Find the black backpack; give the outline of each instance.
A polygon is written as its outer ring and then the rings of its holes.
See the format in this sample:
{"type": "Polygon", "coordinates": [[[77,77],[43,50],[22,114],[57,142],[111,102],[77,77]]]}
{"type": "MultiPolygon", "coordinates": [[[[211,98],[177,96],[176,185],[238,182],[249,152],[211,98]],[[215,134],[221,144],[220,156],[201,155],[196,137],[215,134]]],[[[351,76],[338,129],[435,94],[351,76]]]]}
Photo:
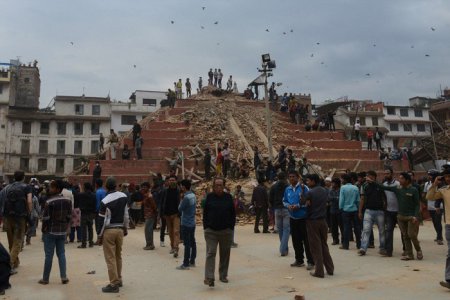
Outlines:
{"type": "Polygon", "coordinates": [[[15,182],[6,188],[6,199],[4,209],[4,215],[8,216],[25,217],[28,215],[27,206],[27,197],[25,189],[26,189],[26,184],[19,182],[15,182]]]}

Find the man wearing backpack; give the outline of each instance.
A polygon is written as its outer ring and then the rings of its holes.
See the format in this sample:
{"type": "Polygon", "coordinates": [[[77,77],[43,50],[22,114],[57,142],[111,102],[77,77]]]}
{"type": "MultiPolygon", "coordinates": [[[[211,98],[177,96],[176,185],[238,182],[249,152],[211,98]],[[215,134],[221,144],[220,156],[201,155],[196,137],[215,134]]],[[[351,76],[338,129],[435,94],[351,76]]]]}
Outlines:
{"type": "Polygon", "coordinates": [[[29,218],[30,213],[32,209],[32,194],[31,187],[23,182],[25,175],[24,171],[16,171],[14,174],[14,182],[7,186],[3,195],[4,199],[3,214],[7,224],[7,235],[11,260],[11,275],[17,274],[17,269],[20,263],[18,256],[21,250],[21,246],[25,235],[26,223],[29,218]]]}

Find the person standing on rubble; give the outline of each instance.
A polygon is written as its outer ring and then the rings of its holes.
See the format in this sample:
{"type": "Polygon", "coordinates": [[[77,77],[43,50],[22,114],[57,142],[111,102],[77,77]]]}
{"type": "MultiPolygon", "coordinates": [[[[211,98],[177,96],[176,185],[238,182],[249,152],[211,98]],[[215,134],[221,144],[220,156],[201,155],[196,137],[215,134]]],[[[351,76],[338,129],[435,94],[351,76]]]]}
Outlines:
{"type": "Polygon", "coordinates": [[[186,91],[186,95],[187,99],[189,97],[191,97],[191,84],[189,78],[187,78],[185,83],[186,91]]]}
{"type": "Polygon", "coordinates": [[[223,176],[226,178],[231,165],[230,160],[230,155],[229,144],[227,143],[225,143],[222,151],[223,161],[223,176]]]}
{"type": "Polygon", "coordinates": [[[208,85],[213,85],[213,77],[214,73],[213,72],[211,67],[208,73],[208,85]]]}
{"type": "Polygon", "coordinates": [[[182,81],[180,78],[179,80],[176,84],[176,87],[177,99],[182,99],[182,81]]]}
{"type": "Polygon", "coordinates": [[[218,148],[218,154],[216,158],[216,176],[222,176],[223,159],[222,150],[221,148],[218,148]]]}
{"type": "Polygon", "coordinates": [[[221,70],[222,69],[218,69],[218,75],[217,77],[218,81],[218,85],[219,89],[222,89],[222,82],[223,74],[221,70]]]}
{"type": "Polygon", "coordinates": [[[233,81],[232,76],[231,74],[227,82],[227,89],[225,90],[229,91],[232,91],[233,87],[233,81]]]}
{"type": "Polygon", "coordinates": [[[218,72],[216,68],[213,74],[214,78],[214,87],[217,87],[218,81],[218,72]]]}
{"type": "Polygon", "coordinates": [[[202,88],[202,78],[200,75],[198,82],[198,93],[200,93],[202,88]]]}
{"type": "Polygon", "coordinates": [[[135,147],[135,145],[138,134],[141,134],[142,129],[140,125],[137,120],[138,119],[135,119],[133,125],[132,129],[133,141],[133,147],[135,147]]]}

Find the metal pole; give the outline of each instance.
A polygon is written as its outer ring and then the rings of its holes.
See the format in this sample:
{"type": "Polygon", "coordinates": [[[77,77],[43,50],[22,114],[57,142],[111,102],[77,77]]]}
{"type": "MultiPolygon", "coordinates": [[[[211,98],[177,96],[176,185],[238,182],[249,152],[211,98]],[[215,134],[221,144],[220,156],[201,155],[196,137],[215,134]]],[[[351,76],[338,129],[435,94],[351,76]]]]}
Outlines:
{"type": "Polygon", "coordinates": [[[265,103],[266,113],[267,133],[268,143],[269,159],[272,163],[273,162],[272,143],[271,127],[272,127],[270,107],[269,106],[268,91],[267,84],[268,86],[267,75],[267,64],[263,64],[263,70],[265,78],[264,88],[265,90],[265,103]]]}

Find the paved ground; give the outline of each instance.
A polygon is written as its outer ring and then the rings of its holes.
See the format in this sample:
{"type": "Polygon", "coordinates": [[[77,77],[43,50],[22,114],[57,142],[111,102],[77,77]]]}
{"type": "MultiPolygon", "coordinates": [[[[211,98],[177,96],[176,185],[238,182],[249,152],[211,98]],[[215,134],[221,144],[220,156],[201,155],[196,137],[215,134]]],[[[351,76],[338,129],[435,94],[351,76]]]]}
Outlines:
{"type": "MultiPolygon", "coordinates": [[[[353,245],[350,251],[339,250],[336,246],[330,246],[335,266],[335,276],[319,279],[311,277],[305,268],[293,268],[288,265],[294,260],[291,252],[288,257],[280,257],[277,252],[278,246],[278,237],[274,234],[253,234],[251,226],[237,227],[236,237],[239,247],[232,250],[228,285],[217,281],[214,289],[203,285],[205,250],[205,244],[201,228],[197,228],[197,236],[198,254],[197,267],[187,271],[179,271],[174,268],[181,263],[180,258],[176,259],[169,255],[169,248],[157,248],[153,251],[143,251],[144,237],[142,226],[130,231],[129,236],[125,238],[124,252],[124,269],[123,273],[124,285],[119,294],[105,295],[101,293],[101,287],[107,284],[107,270],[100,247],[81,249],[77,249],[75,244],[67,244],[66,251],[70,282],[67,286],[60,283],[57,261],[55,256],[50,282],[46,287],[36,283],[41,278],[44,256],[42,243],[36,238],[32,240],[32,245],[25,248],[20,257],[22,263],[19,269],[19,273],[11,278],[12,289],[6,291],[5,299],[109,299],[113,298],[128,299],[293,299],[295,295],[304,295],[306,299],[450,299],[450,291],[440,287],[439,282],[443,277],[446,252],[446,246],[439,246],[434,243],[434,231],[429,221],[419,229],[425,260],[404,262],[399,259],[399,249],[398,230],[396,234],[396,250],[393,258],[383,258],[376,254],[376,249],[369,249],[368,256],[358,257],[353,245]],[[93,276],[86,273],[93,270],[97,271],[93,276]]],[[[2,232],[0,240],[6,244],[6,235],[2,232]]]]}

